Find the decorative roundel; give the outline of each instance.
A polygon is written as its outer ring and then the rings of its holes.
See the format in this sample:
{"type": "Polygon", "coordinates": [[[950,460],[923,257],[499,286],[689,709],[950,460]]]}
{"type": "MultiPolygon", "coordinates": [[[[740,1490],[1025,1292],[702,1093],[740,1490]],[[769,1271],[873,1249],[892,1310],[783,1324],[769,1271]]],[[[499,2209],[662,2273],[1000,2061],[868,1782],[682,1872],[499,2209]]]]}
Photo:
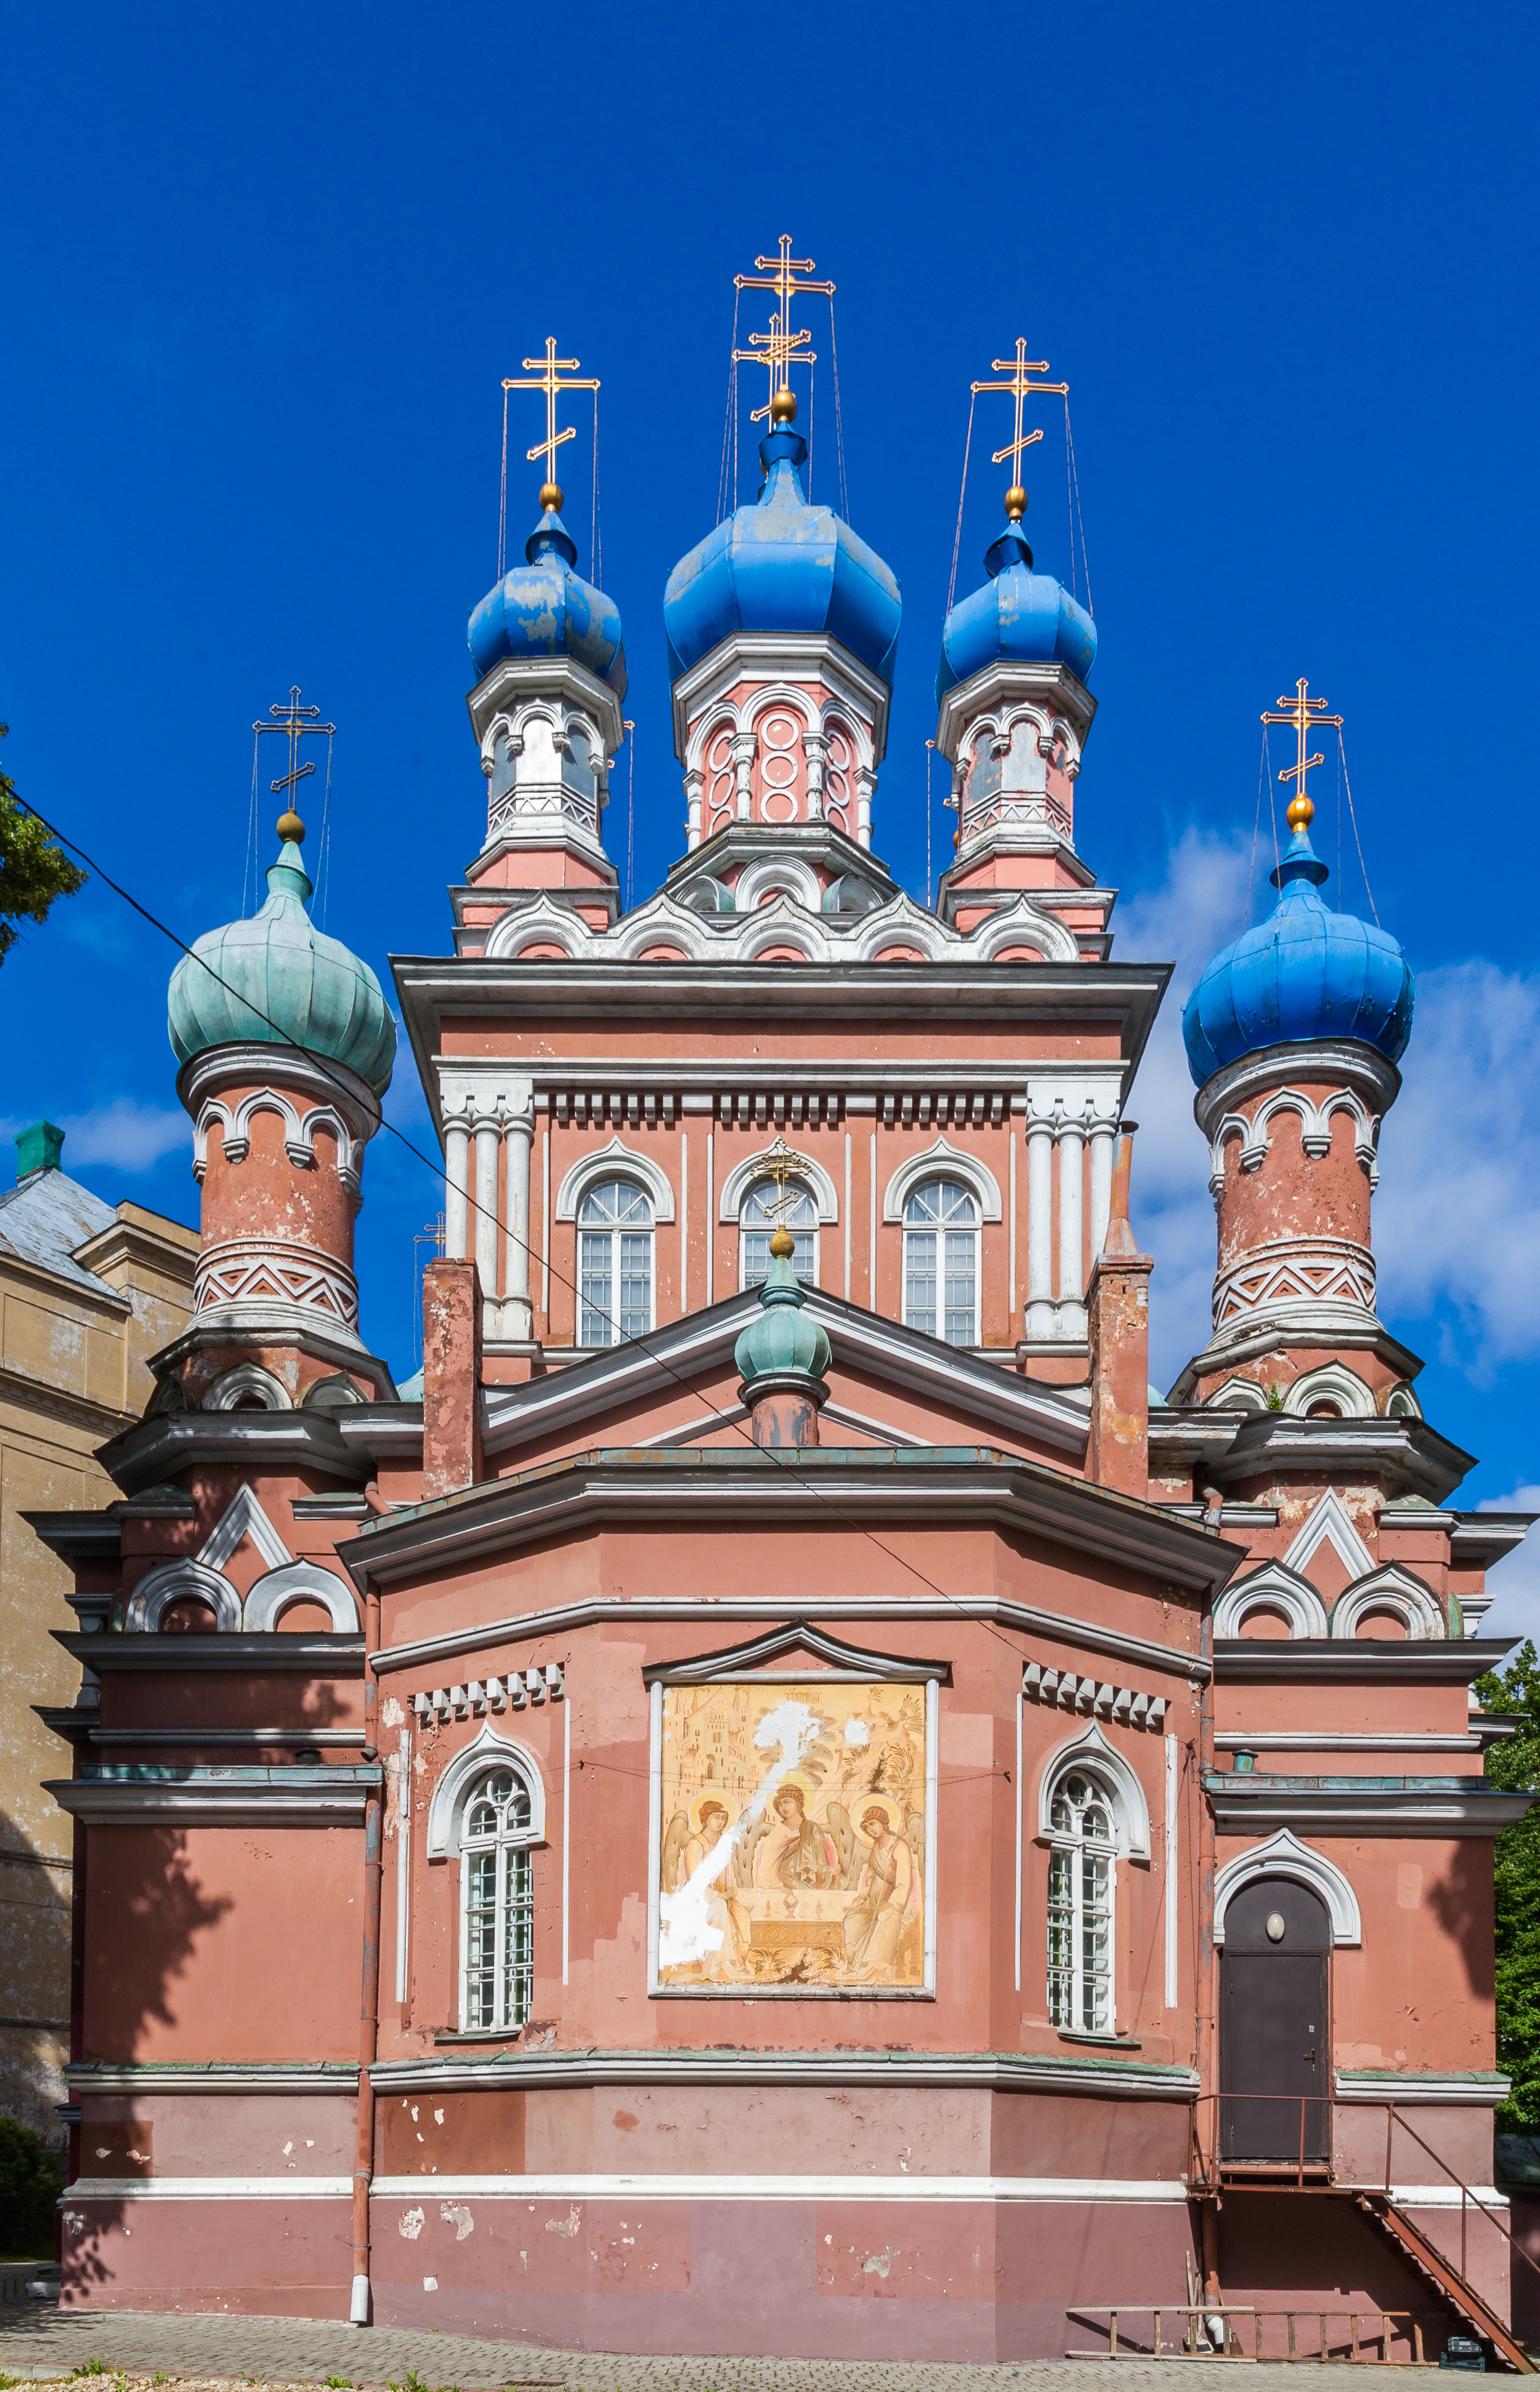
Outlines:
{"type": "Polygon", "coordinates": [[[823,783],[823,813],[842,830],[847,828],[850,797],[849,777],[853,758],[849,739],[842,728],[837,724],[831,726],[828,734],[823,783]]]}
{"type": "Polygon", "coordinates": [[[765,822],[783,824],[797,819],[798,750],[801,728],[797,719],[785,712],[772,712],[762,718],[757,727],[759,749],[760,816],[765,822]]]}
{"type": "Polygon", "coordinates": [[[730,726],[723,726],[711,739],[706,749],[706,770],[708,776],[705,805],[710,817],[709,829],[713,833],[731,818],[735,787],[731,754],[732,734],[730,726]]]}
{"type": "Polygon", "coordinates": [[[1286,1933],[1286,1921],[1282,1914],[1274,1910],[1268,1916],[1265,1922],[1265,1931],[1270,1941],[1275,1944],[1283,1940],[1286,1933]]]}

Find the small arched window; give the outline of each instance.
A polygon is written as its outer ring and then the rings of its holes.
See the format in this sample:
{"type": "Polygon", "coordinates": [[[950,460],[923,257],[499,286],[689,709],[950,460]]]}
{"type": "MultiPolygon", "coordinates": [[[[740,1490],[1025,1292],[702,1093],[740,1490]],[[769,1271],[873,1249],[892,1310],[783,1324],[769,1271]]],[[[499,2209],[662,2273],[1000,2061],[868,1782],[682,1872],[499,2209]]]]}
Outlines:
{"type": "Polygon", "coordinates": [[[906,1324],[954,1346],[968,1346],[978,1344],[977,1306],[978,1206],[973,1193],[958,1180],[944,1178],[925,1182],[909,1196],[904,1208],[904,1318],[906,1324]]]}
{"type": "Polygon", "coordinates": [[[762,1284],[770,1272],[770,1238],[782,1223],[794,1239],[793,1268],[800,1282],[816,1284],[818,1214],[812,1198],[804,1185],[788,1179],[783,1199],[775,1180],[768,1176],[753,1185],[744,1202],[740,1216],[741,1285],[745,1289],[762,1284]]]}
{"type": "Polygon", "coordinates": [[[532,1808],[529,1791],[514,1770],[499,1764],[477,1780],[465,1801],[460,1840],[462,1861],[461,2029],[516,2029],[529,2017],[533,1986],[533,1931],[532,1808]]]}
{"type": "Polygon", "coordinates": [[[1047,1934],[1047,1993],[1050,2023],[1079,2033],[1112,2034],[1114,2023],[1114,1917],[1116,1884],[1116,1814],[1112,1796],[1094,1775],[1078,1766],[1068,1771],[1055,1790],[1051,1809],[1051,1849],[1047,1934]]]}
{"type": "Polygon", "coordinates": [[[583,1347],[603,1347],[649,1333],[653,1324],[653,1206],[645,1191],[632,1180],[608,1179],[592,1186],[583,1197],[578,1213],[580,1300],[578,1343],[583,1347]]]}

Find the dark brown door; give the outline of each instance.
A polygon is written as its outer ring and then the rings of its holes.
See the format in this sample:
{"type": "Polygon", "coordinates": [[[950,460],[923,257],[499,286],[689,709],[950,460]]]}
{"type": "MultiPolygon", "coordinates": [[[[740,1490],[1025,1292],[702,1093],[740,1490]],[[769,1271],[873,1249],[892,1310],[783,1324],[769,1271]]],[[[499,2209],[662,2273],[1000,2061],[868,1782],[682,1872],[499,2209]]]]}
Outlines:
{"type": "Polygon", "coordinates": [[[1225,2159],[1296,2160],[1308,2160],[1326,2158],[1330,2068],[1327,1964],[1331,1930],[1326,1907],[1306,1886],[1280,1877],[1255,1880],[1235,1896],[1226,1909],[1221,1974],[1221,2153],[1225,2159]]]}

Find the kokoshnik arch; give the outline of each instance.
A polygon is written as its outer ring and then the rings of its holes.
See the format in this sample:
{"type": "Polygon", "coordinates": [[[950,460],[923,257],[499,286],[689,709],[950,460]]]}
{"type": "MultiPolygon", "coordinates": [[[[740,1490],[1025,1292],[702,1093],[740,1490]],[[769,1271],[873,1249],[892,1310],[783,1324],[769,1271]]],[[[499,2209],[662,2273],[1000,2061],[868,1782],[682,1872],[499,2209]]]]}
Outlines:
{"type": "MultiPolygon", "coordinates": [[[[759,270],[775,297],[761,487],[674,566],[664,591],[683,846],[661,890],[626,911],[603,825],[627,686],[619,609],[580,575],[553,473],[563,361],[548,344],[540,520],[471,620],[471,722],[486,792],[446,955],[396,959],[396,998],[446,1158],[447,1252],[424,1273],[421,1382],[399,1387],[364,1336],[352,1234],[397,1030],[374,975],[310,921],[299,816],[287,813],[261,911],[206,936],[172,978],[169,1021],[202,1199],[195,1314],[156,1361],[153,1401],[103,1452],[122,1495],[102,1513],[34,1515],[38,1534],[76,1566],[80,1699],[49,1718],[74,1758],[53,1791],[77,1822],[72,2175],[62,2210],[69,2303],[308,2314],[629,2350],[1006,2358],[1062,2354],[1073,2308],[1184,2297],[1195,2264],[1212,2300],[1428,2309],[1394,2221],[1457,2247],[1447,2177],[1404,2133],[1393,2148],[1396,2212],[1365,2215],[1345,2189],[1379,2180],[1389,2098],[1463,2179],[1487,2185],[1495,2103],[1490,1840],[1526,1802],[1482,1783],[1485,1572],[1526,1524],[1450,1503],[1471,1462],[1421,1416],[1416,1359],[1378,1318],[1370,1224],[1378,1131],[1412,1029],[1412,974],[1389,934],[1324,906],[1309,832],[1307,691],[1277,908],[1209,966],[1184,1017],[1220,1228],[1212,1336],[1164,1398],[1146,1384],[1149,1262],[1130,1230],[1130,1092],[1169,969],[1115,955],[1106,889],[1076,838],[1097,630],[1024,539],[1022,344],[1003,526],[940,630],[937,746],[951,769],[957,841],[933,909],[899,888],[874,846],[901,604],[888,566],[804,485],[789,308],[812,269],[783,250],[759,270]]],[[[1507,2312],[1505,2248],[1483,2222],[1468,2250],[1470,2295],[1507,2312]]]]}

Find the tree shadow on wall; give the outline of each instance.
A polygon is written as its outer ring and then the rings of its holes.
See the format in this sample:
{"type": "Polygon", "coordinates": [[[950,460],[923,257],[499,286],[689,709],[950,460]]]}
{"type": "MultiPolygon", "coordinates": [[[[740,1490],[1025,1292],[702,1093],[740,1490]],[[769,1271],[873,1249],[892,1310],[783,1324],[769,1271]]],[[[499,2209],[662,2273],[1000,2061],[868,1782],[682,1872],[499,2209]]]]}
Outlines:
{"type": "Polygon", "coordinates": [[[1469,1994],[1478,2000],[1489,2001],[1494,1994],[1495,1960],[1493,1928],[1493,1864],[1490,1845],[1483,1840],[1457,1843],[1444,1873],[1425,1889],[1423,1898],[1463,1956],[1469,1994]]]}

